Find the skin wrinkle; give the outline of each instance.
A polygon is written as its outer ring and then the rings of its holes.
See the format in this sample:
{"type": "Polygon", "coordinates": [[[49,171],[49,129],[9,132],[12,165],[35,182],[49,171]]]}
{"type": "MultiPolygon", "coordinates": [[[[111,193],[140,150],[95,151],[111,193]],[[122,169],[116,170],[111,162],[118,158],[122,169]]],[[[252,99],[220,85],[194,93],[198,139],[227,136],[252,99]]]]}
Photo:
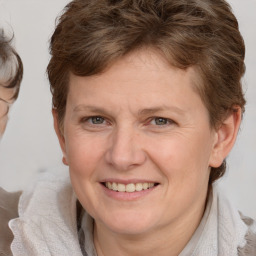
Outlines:
{"type": "MultiPolygon", "coordinates": [[[[208,112],[199,95],[195,91],[192,84],[192,70],[180,71],[166,63],[162,56],[152,52],[142,51],[119,60],[107,71],[94,77],[79,77],[71,74],[64,126],[64,134],[59,133],[57,117],[55,114],[55,126],[66,161],[69,166],[71,181],[79,200],[86,210],[95,220],[95,245],[99,252],[101,246],[105,254],[113,253],[126,255],[142,255],[154,252],[154,248],[163,248],[162,255],[177,255],[182,249],[190,238],[201,220],[205,207],[211,164],[216,165],[225,154],[222,150],[216,151],[215,146],[218,145],[219,131],[215,131],[210,125],[208,112]],[[119,201],[105,195],[102,189],[101,181],[114,178],[124,180],[134,179],[143,180],[148,179],[159,184],[151,195],[136,201],[119,201]],[[156,116],[173,119],[176,123],[158,126],[145,120],[156,116]],[[87,118],[91,116],[101,116],[106,120],[102,123],[94,124],[87,118]],[[144,59],[143,63],[146,63],[148,57],[150,65],[132,65],[144,59]],[[175,242],[172,248],[166,247],[166,240],[175,242]],[[124,242],[132,239],[136,240],[133,245],[124,242]],[[177,108],[181,109],[180,113],[176,113],[177,108]],[[153,54],[156,60],[151,61],[153,54]],[[120,245],[113,248],[113,244],[120,245]],[[159,236],[159,241],[154,239],[159,236]]],[[[225,140],[230,137],[224,136],[225,140]]]]}
{"type": "MultiPolygon", "coordinates": [[[[208,110],[211,127],[219,128],[227,113],[232,110],[235,105],[239,106],[243,112],[245,103],[241,82],[245,69],[244,59],[245,55],[245,49],[243,39],[239,31],[237,19],[234,15],[230,6],[226,1],[220,0],[216,2],[204,1],[164,1],[144,0],[136,1],[131,5],[129,0],[120,2],[95,0],[87,2],[76,0],[67,5],[63,13],[58,19],[56,28],[51,39],[50,48],[51,58],[47,70],[53,96],[53,105],[57,112],[61,129],[63,132],[63,122],[69,83],[67,75],[71,72],[78,76],[88,76],[101,75],[110,68],[112,64],[129,54],[143,50],[153,49],[154,52],[149,54],[148,63],[153,63],[152,56],[157,52],[166,57],[164,61],[178,68],[185,70],[193,67],[200,77],[200,83],[195,84],[202,100],[208,110]]],[[[209,181],[209,185],[224,175],[226,165],[225,161],[219,166],[212,168],[209,181]]],[[[138,69],[140,65],[146,65],[142,58],[140,63],[136,64],[138,69]]]]}
{"type": "Polygon", "coordinates": [[[0,114],[0,138],[1,138],[5,130],[7,123],[8,117],[7,117],[10,105],[13,103],[18,96],[20,84],[22,79],[23,73],[23,67],[22,62],[19,56],[11,46],[11,39],[6,38],[3,30],[0,28],[0,62],[1,66],[0,73],[0,114]]]}

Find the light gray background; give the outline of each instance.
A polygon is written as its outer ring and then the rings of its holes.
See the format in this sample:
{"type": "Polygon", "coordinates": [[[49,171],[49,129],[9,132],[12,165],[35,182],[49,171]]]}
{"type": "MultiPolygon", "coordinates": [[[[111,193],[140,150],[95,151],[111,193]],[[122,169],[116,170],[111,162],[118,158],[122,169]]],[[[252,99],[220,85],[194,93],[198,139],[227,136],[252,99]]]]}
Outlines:
{"type": "MultiPolygon", "coordinates": [[[[19,98],[11,110],[9,123],[5,134],[0,144],[0,185],[8,190],[15,190],[25,188],[33,179],[38,171],[53,166],[61,166],[61,154],[53,128],[51,113],[51,97],[45,71],[49,59],[48,48],[48,43],[50,36],[54,29],[55,19],[69,0],[0,0],[0,18],[1,26],[12,27],[15,33],[15,45],[24,62],[25,73],[19,98]]],[[[236,145],[228,159],[228,172],[220,183],[223,189],[234,202],[244,213],[256,219],[256,170],[255,166],[256,154],[256,38],[256,0],[229,0],[239,21],[241,30],[247,47],[246,56],[247,71],[244,80],[244,86],[247,102],[246,112],[236,145]]]]}

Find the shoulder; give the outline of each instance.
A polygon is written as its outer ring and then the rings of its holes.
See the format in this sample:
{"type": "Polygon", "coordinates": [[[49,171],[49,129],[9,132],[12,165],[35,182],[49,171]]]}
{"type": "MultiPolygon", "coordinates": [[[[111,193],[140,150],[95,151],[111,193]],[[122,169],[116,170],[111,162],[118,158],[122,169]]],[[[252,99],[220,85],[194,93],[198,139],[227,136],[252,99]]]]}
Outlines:
{"type": "Polygon", "coordinates": [[[0,207],[1,211],[0,212],[1,220],[4,219],[6,219],[5,220],[14,218],[18,216],[18,206],[19,198],[21,194],[21,192],[8,192],[3,189],[0,186],[0,207]]]}
{"type": "Polygon", "coordinates": [[[245,238],[246,242],[245,246],[243,248],[239,248],[238,251],[238,255],[241,256],[255,256],[256,254],[256,221],[249,217],[245,216],[241,213],[240,214],[241,218],[244,223],[248,226],[248,231],[245,238]]]}
{"type": "Polygon", "coordinates": [[[8,226],[8,222],[12,219],[18,217],[18,203],[21,192],[13,192],[11,193],[7,192],[1,188],[0,189],[0,238],[1,236],[0,243],[0,254],[3,255],[11,255],[10,249],[10,245],[13,239],[13,236],[8,226]]]}

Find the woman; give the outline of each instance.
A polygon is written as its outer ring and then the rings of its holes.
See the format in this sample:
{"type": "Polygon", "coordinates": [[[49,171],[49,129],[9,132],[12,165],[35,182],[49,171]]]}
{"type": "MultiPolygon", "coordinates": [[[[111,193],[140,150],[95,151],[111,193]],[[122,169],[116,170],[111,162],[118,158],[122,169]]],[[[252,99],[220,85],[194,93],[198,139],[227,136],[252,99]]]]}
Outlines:
{"type": "MultiPolygon", "coordinates": [[[[6,37],[3,30],[0,29],[0,140],[2,136],[6,127],[8,119],[8,114],[10,105],[17,99],[22,78],[23,74],[23,67],[22,62],[19,56],[11,45],[11,40],[6,37]]],[[[12,193],[8,193],[1,188],[0,189],[0,251],[0,255],[11,255],[9,244],[13,237],[13,236],[7,224],[8,224],[9,219],[18,217],[17,203],[21,192],[12,193]]]]}
{"type": "Polygon", "coordinates": [[[236,19],[225,1],[133,0],[114,1],[104,0],[75,0],[68,4],[60,18],[51,40],[51,59],[47,69],[53,97],[53,110],[54,124],[63,154],[63,163],[69,167],[70,180],[63,174],[44,174],[32,188],[23,193],[19,202],[19,217],[8,222],[14,236],[11,247],[13,255],[133,255],[256,255],[256,224],[252,219],[242,216],[218,191],[213,183],[225,173],[225,159],[234,145],[244,109],[245,102],[241,86],[241,78],[244,73],[244,45],[236,19]]]}
{"type": "Polygon", "coordinates": [[[15,101],[18,96],[20,84],[22,79],[23,72],[23,68],[21,60],[19,56],[16,52],[11,45],[11,40],[5,37],[4,31],[0,29],[0,62],[1,66],[0,71],[0,138],[3,134],[7,123],[8,117],[7,115],[9,110],[9,106],[15,101]]]}

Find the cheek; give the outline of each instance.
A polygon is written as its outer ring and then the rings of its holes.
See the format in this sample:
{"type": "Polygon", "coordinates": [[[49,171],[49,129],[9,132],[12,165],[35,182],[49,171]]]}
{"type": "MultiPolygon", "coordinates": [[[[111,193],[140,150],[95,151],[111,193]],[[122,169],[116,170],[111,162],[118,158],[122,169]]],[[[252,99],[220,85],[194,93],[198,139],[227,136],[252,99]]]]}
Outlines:
{"type": "Polygon", "coordinates": [[[3,134],[5,130],[8,119],[8,116],[6,115],[2,117],[0,115],[0,139],[3,134]]]}
{"type": "Polygon", "coordinates": [[[208,144],[209,139],[202,136],[190,136],[192,137],[177,136],[171,137],[173,138],[163,140],[159,140],[154,145],[151,141],[151,146],[149,152],[150,157],[155,164],[167,177],[167,178],[173,182],[181,182],[190,179],[196,180],[198,176],[203,174],[207,179],[208,172],[210,153],[211,155],[211,147],[209,142],[208,144]]]}
{"type": "Polygon", "coordinates": [[[70,169],[71,172],[75,173],[80,176],[86,176],[94,171],[101,160],[104,152],[102,142],[96,135],[93,139],[85,136],[79,136],[75,135],[67,138],[66,142],[66,146],[67,158],[70,169]]]}
{"type": "Polygon", "coordinates": [[[95,200],[96,195],[95,190],[95,186],[97,178],[97,170],[99,169],[100,161],[102,154],[101,147],[98,146],[98,143],[94,143],[90,140],[79,137],[74,136],[68,140],[66,145],[70,176],[72,185],[77,196],[79,200],[88,212],[93,216],[94,214],[92,210],[98,207],[98,200],[95,200]]]}

